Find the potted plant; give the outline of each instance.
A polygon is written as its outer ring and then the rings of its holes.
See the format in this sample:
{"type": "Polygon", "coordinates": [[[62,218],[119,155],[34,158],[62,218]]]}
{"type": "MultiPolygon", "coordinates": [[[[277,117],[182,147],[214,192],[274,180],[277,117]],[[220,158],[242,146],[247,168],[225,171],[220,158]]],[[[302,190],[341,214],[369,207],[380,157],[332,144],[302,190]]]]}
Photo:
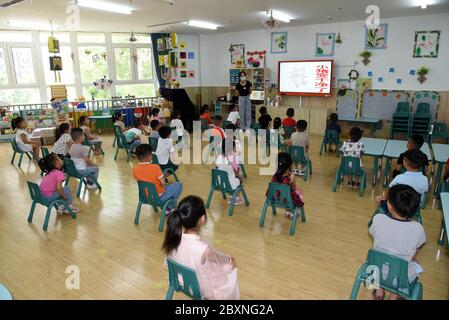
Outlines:
{"type": "Polygon", "coordinates": [[[92,100],[95,100],[95,98],[99,92],[99,91],[95,86],[91,86],[93,87],[90,87],[89,92],[91,96],[92,100]]]}
{"type": "Polygon", "coordinates": [[[363,51],[361,52],[360,52],[359,56],[363,58],[362,62],[365,66],[371,62],[369,58],[372,57],[372,52],[368,51],[363,51]]]}
{"type": "Polygon", "coordinates": [[[418,81],[422,84],[423,83],[427,80],[426,75],[430,72],[430,68],[425,66],[423,66],[417,70],[418,77],[418,81]]]}

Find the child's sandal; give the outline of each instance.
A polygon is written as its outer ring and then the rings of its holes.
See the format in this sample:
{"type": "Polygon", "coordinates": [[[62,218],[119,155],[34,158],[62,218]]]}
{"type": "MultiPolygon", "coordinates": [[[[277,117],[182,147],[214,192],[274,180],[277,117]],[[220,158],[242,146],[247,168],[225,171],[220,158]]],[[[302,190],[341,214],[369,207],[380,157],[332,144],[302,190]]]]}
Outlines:
{"type": "Polygon", "coordinates": [[[382,296],[377,296],[377,289],[374,289],[372,292],[372,296],[373,300],[384,300],[385,298],[385,291],[382,296]]]}

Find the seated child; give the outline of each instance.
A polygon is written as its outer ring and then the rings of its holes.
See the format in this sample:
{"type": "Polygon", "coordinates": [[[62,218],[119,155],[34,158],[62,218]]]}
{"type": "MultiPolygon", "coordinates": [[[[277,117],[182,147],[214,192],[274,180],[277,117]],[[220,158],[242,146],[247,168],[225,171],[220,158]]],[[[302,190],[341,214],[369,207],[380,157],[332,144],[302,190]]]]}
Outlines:
{"type": "Polygon", "coordinates": [[[135,123],[135,127],[130,129],[125,132],[124,133],[125,138],[127,143],[131,150],[135,149],[138,146],[143,143],[142,142],[141,137],[143,133],[144,128],[143,124],[140,123],[136,121],[135,123]]]}
{"type": "Polygon", "coordinates": [[[210,126],[212,124],[212,120],[210,114],[210,109],[208,105],[206,104],[202,106],[200,112],[200,119],[208,120],[207,121],[210,126]]]}
{"type": "Polygon", "coordinates": [[[163,123],[161,118],[160,115],[160,109],[156,108],[153,108],[151,111],[151,116],[149,120],[150,124],[152,120],[157,120],[159,123],[163,123]]]}
{"type": "MultiPolygon", "coordinates": [[[[296,132],[294,132],[291,136],[291,144],[292,146],[296,146],[303,147],[306,158],[308,158],[308,153],[310,142],[309,134],[306,132],[308,123],[304,120],[299,120],[297,123],[296,128],[296,132]]],[[[294,169],[293,172],[296,176],[297,175],[303,176],[305,172],[304,171],[305,164],[301,164],[299,169],[294,169]]]]}
{"type": "Polygon", "coordinates": [[[236,104],[232,107],[231,111],[228,116],[227,121],[231,122],[233,124],[238,127],[239,127],[240,123],[240,119],[239,108],[237,104],[236,104]]]}
{"type": "Polygon", "coordinates": [[[160,138],[158,130],[159,130],[160,126],[160,125],[159,121],[155,120],[153,120],[150,122],[151,132],[149,136],[151,138],[155,138],[159,139],[160,138]]]}
{"type": "MultiPolygon", "coordinates": [[[[73,197],[68,186],[63,186],[62,184],[65,180],[65,176],[62,170],[64,163],[62,159],[57,156],[59,155],[52,153],[39,160],[39,167],[45,174],[40,184],[40,190],[42,194],[47,201],[52,202],[62,198],[70,207],[75,214],[80,210],[72,205],[73,197]]],[[[59,206],[57,209],[60,214],[69,212],[63,206],[59,206]]]]}
{"type": "Polygon", "coordinates": [[[88,125],[89,121],[87,116],[82,116],[79,118],[80,128],[84,132],[85,138],[89,143],[91,145],[94,147],[94,153],[97,155],[101,154],[100,153],[100,148],[102,144],[102,140],[98,138],[98,136],[91,133],[91,130],[88,125]]]}
{"type": "MultiPolygon", "coordinates": [[[[424,143],[424,138],[420,135],[415,134],[409,137],[407,144],[407,150],[416,149],[416,150],[420,150],[424,143]]],[[[402,153],[398,158],[396,167],[393,171],[392,177],[394,178],[401,173],[401,169],[402,170],[404,166],[403,165],[404,153],[402,153]]],[[[429,162],[428,161],[427,157],[424,153],[426,159],[423,159],[423,164],[422,162],[421,167],[427,167],[429,162]]],[[[426,171],[424,168],[424,172],[426,171]]]]}
{"type": "Polygon", "coordinates": [[[293,118],[295,114],[295,112],[293,108],[289,108],[286,113],[287,116],[288,117],[283,120],[282,125],[285,127],[293,127],[296,125],[296,121],[293,118]]]}
{"type": "MultiPolygon", "coordinates": [[[[338,123],[338,114],[336,113],[332,113],[329,118],[330,120],[326,128],[326,130],[331,130],[336,131],[339,135],[341,132],[341,128],[339,124],[338,123]]],[[[332,147],[333,146],[329,146],[329,152],[333,152],[332,147]]],[[[338,150],[335,151],[338,152],[338,150]]]]}
{"type": "Polygon", "coordinates": [[[120,112],[116,112],[112,119],[114,123],[114,125],[119,127],[121,130],[121,132],[125,132],[126,130],[126,129],[125,125],[123,121],[123,117],[122,112],[118,111],[120,112]]]}
{"type": "Polygon", "coordinates": [[[271,116],[267,113],[267,109],[266,107],[262,107],[259,109],[260,115],[258,121],[262,130],[268,130],[271,122],[272,120],[271,116]]]}
{"type": "Polygon", "coordinates": [[[214,121],[214,125],[212,129],[211,130],[210,135],[214,137],[220,137],[221,142],[226,136],[225,132],[222,128],[222,117],[219,115],[215,115],[213,121],[214,121]]]}
{"type": "Polygon", "coordinates": [[[173,162],[176,155],[176,151],[174,147],[173,141],[170,137],[171,133],[171,128],[167,126],[162,126],[159,130],[160,137],[158,141],[157,151],[155,152],[158,158],[159,164],[163,172],[164,171],[169,168],[170,168],[176,171],[178,169],[178,165],[175,165],[173,162]]]}
{"type": "MultiPolygon", "coordinates": [[[[227,172],[227,173],[232,190],[236,190],[242,183],[242,179],[240,175],[240,165],[241,161],[237,154],[236,148],[236,144],[234,140],[227,137],[222,143],[221,154],[218,155],[216,161],[216,165],[218,169],[227,172]]],[[[235,200],[235,205],[240,205],[244,203],[244,199],[240,196],[238,194],[235,200]]],[[[231,197],[228,193],[227,198],[227,202],[231,204],[231,197]]]]}
{"type": "Polygon", "coordinates": [[[281,118],[277,117],[273,120],[273,126],[271,130],[271,132],[275,132],[275,130],[277,130],[280,137],[280,142],[281,144],[285,144],[285,132],[282,126],[282,122],[281,118]]]}
{"type": "MultiPolygon", "coordinates": [[[[95,177],[95,179],[98,179],[99,169],[97,165],[93,163],[89,157],[86,148],[82,144],[85,138],[82,128],[74,128],[71,132],[73,143],[70,149],[71,158],[80,174],[89,174],[95,177]]],[[[85,179],[87,179],[87,183],[86,188],[90,190],[97,188],[93,180],[90,176],[85,179]]]]}
{"type": "Polygon", "coordinates": [[[62,123],[59,127],[57,133],[57,140],[55,144],[54,145],[52,152],[58,155],[61,159],[70,158],[69,150],[73,142],[72,138],[70,134],[70,125],[67,123],[62,123]]]}
{"type": "Polygon", "coordinates": [[[181,147],[184,148],[188,148],[189,146],[189,136],[188,132],[184,129],[184,127],[183,123],[181,119],[181,114],[179,110],[175,110],[173,113],[173,119],[171,120],[170,127],[175,127],[176,129],[176,136],[177,138],[182,137],[181,143],[181,147]]]}
{"type": "MultiPolygon", "coordinates": [[[[426,238],[423,226],[417,222],[411,220],[420,205],[420,196],[412,187],[401,184],[397,184],[389,189],[387,206],[391,216],[383,214],[376,214],[373,218],[373,222],[369,229],[369,233],[373,236],[374,240],[373,249],[397,256],[409,262],[408,273],[408,278],[410,283],[414,281],[422,270],[415,260],[419,250],[426,243],[426,238]]],[[[386,292],[382,289],[378,289],[373,291],[373,298],[376,300],[383,300],[386,292]]],[[[399,298],[396,294],[390,294],[390,300],[395,300],[399,298]]]]}
{"type": "MultiPolygon", "coordinates": [[[[296,186],[295,177],[292,171],[292,167],[293,163],[290,154],[282,152],[278,154],[278,165],[277,170],[273,177],[272,176],[271,182],[289,185],[291,192],[291,196],[294,206],[299,208],[304,206],[304,199],[303,192],[296,186]]],[[[286,210],[286,217],[293,218],[293,212],[289,210],[286,210]]]]}
{"type": "Polygon", "coordinates": [[[36,163],[39,159],[39,144],[36,143],[30,140],[30,136],[26,130],[26,120],[22,117],[17,117],[12,120],[11,125],[12,129],[16,131],[16,137],[15,139],[17,143],[19,149],[24,152],[33,152],[33,159],[36,163]]]}
{"type": "MultiPolygon", "coordinates": [[[[167,177],[163,174],[159,165],[153,164],[151,163],[152,157],[152,150],[150,144],[140,144],[136,149],[136,155],[139,161],[139,162],[133,169],[133,174],[134,178],[138,181],[149,182],[154,184],[161,201],[165,201],[172,199],[177,202],[180,195],[182,191],[182,186],[180,182],[176,182],[169,185],[165,182],[167,177]]],[[[175,208],[169,208],[169,210],[173,210],[175,208]]]]}
{"type": "Polygon", "coordinates": [[[192,269],[196,273],[203,298],[209,300],[239,300],[240,298],[237,276],[236,262],[234,258],[219,252],[208,243],[201,239],[200,235],[200,231],[206,222],[207,218],[205,206],[201,198],[194,196],[188,196],[179,203],[177,208],[173,213],[168,216],[167,229],[162,247],[165,252],[167,257],[184,266],[192,269]]]}
{"type": "MultiPolygon", "coordinates": [[[[349,133],[349,141],[345,141],[342,146],[340,150],[343,154],[343,157],[353,157],[360,158],[360,167],[363,168],[362,160],[362,156],[365,151],[363,142],[360,141],[364,132],[358,127],[352,127],[349,133]]],[[[349,177],[347,187],[352,188],[358,189],[360,185],[359,178],[349,177]]]]}
{"type": "MultiPolygon", "coordinates": [[[[230,134],[229,136],[232,136],[234,141],[236,145],[236,151],[239,156],[241,154],[243,150],[241,145],[243,144],[241,142],[243,131],[242,129],[238,129],[234,124],[230,123],[228,123],[225,129],[225,133],[227,129],[228,130],[233,130],[228,132],[230,134]]],[[[228,138],[228,134],[226,134],[226,135],[228,138]]]]}

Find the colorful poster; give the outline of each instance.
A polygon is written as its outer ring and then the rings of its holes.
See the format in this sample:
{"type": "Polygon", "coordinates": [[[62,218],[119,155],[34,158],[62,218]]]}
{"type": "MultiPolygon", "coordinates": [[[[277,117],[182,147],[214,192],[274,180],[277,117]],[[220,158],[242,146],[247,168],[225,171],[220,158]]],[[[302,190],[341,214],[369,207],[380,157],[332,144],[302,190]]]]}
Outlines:
{"type": "Polygon", "coordinates": [[[165,43],[165,38],[161,38],[157,39],[157,48],[159,52],[164,51],[166,50],[165,43]]]}
{"type": "Polygon", "coordinates": [[[187,78],[187,71],[185,71],[181,70],[180,75],[181,78],[187,78]]]}
{"type": "Polygon", "coordinates": [[[180,59],[187,59],[187,53],[185,52],[180,52],[180,59]]]}
{"type": "Polygon", "coordinates": [[[180,68],[184,69],[187,68],[187,62],[185,60],[181,60],[180,63],[180,68]]]}
{"type": "Polygon", "coordinates": [[[387,47],[388,25],[389,24],[381,24],[376,28],[367,28],[365,27],[366,32],[365,33],[365,50],[369,50],[386,49],[387,47]]]}
{"type": "Polygon", "coordinates": [[[190,78],[194,78],[195,76],[195,71],[191,70],[189,71],[188,72],[188,77],[190,78]]]}
{"type": "Polygon", "coordinates": [[[180,49],[185,49],[186,48],[186,44],[185,41],[180,41],[179,46],[180,49]]]}
{"type": "Polygon", "coordinates": [[[231,45],[231,64],[236,64],[238,60],[239,61],[243,61],[245,56],[245,46],[242,44],[238,44],[234,45],[231,45]]]}
{"type": "Polygon", "coordinates": [[[334,56],[335,38],[336,37],[335,33],[317,33],[316,36],[316,47],[315,56],[319,57],[324,56],[334,56]]]}
{"type": "Polygon", "coordinates": [[[165,64],[164,60],[164,56],[162,55],[158,55],[158,62],[159,66],[164,66],[165,64]]]}
{"type": "Polygon", "coordinates": [[[439,51],[439,43],[441,31],[416,31],[415,34],[414,58],[437,58],[439,51]]]}
{"type": "Polygon", "coordinates": [[[188,59],[191,60],[195,59],[195,55],[194,52],[188,52],[188,59]]]}
{"type": "Polygon", "coordinates": [[[288,47],[288,33],[286,32],[274,32],[272,33],[271,34],[271,53],[287,53],[288,47]]]}

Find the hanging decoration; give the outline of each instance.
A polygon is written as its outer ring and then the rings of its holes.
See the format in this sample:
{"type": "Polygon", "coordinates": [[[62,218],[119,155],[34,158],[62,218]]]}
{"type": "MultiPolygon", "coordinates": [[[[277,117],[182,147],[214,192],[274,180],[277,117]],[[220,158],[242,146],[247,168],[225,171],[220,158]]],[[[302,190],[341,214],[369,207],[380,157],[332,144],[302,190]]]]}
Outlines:
{"type": "Polygon", "coordinates": [[[50,20],[51,30],[51,34],[48,38],[48,52],[54,55],[49,57],[49,60],[50,70],[55,72],[54,73],[55,80],[56,84],[61,82],[61,78],[60,71],[64,70],[63,69],[62,60],[63,59],[55,54],[60,53],[60,46],[59,41],[55,36],[54,38],[52,20],[50,20]]]}
{"type": "Polygon", "coordinates": [[[264,51],[248,51],[247,54],[248,58],[247,60],[247,64],[252,67],[255,68],[265,67],[265,62],[266,50],[262,50],[264,51]]]}
{"type": "Polygon", "coordinates": [[[368,59],[372,57],[372,52],[368,51],[363,51],[359,53],[359,56],[363,58],[362,62],[365,66],[368,65],[371,61],[372,60],[368,59]]]}
{"type": "Polygon", "coordinates": [[[100,59],[100,56],[97,54],[96,54],[92,56],[92,59],[93,63],[97,63],[100,59]]]}
{"type": "Polygon", "coordinates": [[[356,80],[358,79],[360,75],[358,71],[354,69],[350,71],[348,75],[349,79],[352,80],[356,80]]]}
{"type": "Polygon", "coordinates": [[[128,41],[131,43],[133,43],[139,40],[137,38],[134,34],[132,30],[130,37],[129,36],[128,41]]]}
{"type": "Polygon", "coordinates": [[[418,74],[418,78],[417,78],[420,83],[423,84],[427,79],[426,74],[427,76],[430,71],[430,68],[425,66],[423,66],[417,70],[416,73],[418,74]]]}
{"type": "Polygon", "coordinates": [[[107,77],[105,75],[103,78],[98,80],[93,83],[94,87],[100,90],[103,90],[108,89],[112,86],[113,82],[113,80],[105,78],[107,77]]]}

